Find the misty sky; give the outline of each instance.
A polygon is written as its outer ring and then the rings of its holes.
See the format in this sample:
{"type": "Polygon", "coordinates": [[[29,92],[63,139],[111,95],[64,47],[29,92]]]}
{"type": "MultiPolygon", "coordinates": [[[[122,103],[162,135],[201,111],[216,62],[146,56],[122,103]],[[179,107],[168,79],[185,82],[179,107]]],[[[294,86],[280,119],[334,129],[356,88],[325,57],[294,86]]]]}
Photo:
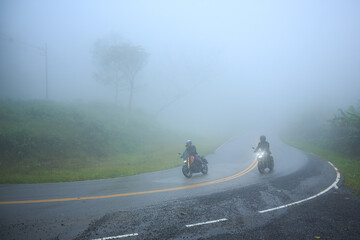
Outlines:
{"type": "MultiPolygon", "coordinates": [[[[45,95],[44,58],[39,50],[29,46],[48,46],[49,66],[49,96],[51,100],[91,100],[114,101],[115,91],[111,86],[102,85],[93,79],[95,69],[92,50],[97,39],[119,35],[124,41],[141,46],[150,54],[148,63],[137,78],[134,105],[154,113],[181,93],[188,93],[161,113],[162,120],[172,122],[174,116],[184,124],[196,124],[197,120],[185,118],[183,112],[213,120],[214,124],[233,124],[241,119],[250,122],[264,115],[281,117],[300,108],[312,105],[327,106],[336,108],[358,103],[360,99],[360,1],[188,1],[140,1],[136,0],[100,1],[2,0],[0,4],[0,98],[43,99],[45,95]]],[[[122,93],[121,102],[126,105],[128,93],[125,89],[122,93]]]]}

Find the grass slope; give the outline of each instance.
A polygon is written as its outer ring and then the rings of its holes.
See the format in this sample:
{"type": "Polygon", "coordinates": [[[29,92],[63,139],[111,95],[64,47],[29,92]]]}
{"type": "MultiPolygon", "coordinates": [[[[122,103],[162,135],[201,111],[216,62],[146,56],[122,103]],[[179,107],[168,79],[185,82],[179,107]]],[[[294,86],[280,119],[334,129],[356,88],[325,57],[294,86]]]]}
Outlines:
{"type": "MultiPolygon", "coordinates": [[[[73,181],[119,177],[166,169],[180,165],[181,161],[177,158],[176,153],[184,150],[184,141],[188,138],[188,134],[174,132],[160,128],[151,117],[141,112],[136,112],[128,116],[122,107],[98,103],[87,104],[81,103],[61,103],[42,101],[18,101],[2,100],[0,104],[0,183],[35,183],[73,181]]],[[[204,136],[191,136],[197,147],[201,154],[208,154],[219,145],[224,138],[211,138],[204,136]]]]}

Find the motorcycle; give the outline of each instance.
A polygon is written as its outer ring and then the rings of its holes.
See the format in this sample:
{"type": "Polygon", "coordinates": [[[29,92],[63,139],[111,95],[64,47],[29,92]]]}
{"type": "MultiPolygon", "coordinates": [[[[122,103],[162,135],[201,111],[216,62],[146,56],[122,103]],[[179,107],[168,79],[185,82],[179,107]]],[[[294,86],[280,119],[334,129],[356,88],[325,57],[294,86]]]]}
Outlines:
{"type": "Polygon", "coordinates": [[[273,171],[274,165],[274,160],[272,156],[266,151],[262,150],[261,150],[257,152],[256,157],[256,158],[258,162],[258,169],[261,174],[265,173],[265,169],[268,168],[270,172],[273,171]]]}
{"type": "Polygon", "coordinates": [[[182,172],[186,178],[191,178],[193,173],[200,173],[200,172],[205,175],[206,174],[208,173],[208,161],[202,156],[187,156],[187,155],[185,152],[184,154],[180,156],[183,158],[184,164],[182,168],[182,172]],[[195,157],[197,158],[195,161],[195,157]]]}

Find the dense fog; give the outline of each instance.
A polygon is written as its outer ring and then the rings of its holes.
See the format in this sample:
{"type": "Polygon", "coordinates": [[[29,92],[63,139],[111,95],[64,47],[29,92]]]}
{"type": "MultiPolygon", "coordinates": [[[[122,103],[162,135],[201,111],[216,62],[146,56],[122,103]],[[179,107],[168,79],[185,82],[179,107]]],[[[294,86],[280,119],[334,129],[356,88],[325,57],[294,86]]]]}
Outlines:
{"type": "MultiPolygon", "coordinates": [[[[134,89],[133,104],[134,109],[142,109],[154,115],[164,125],[182,129],[191,128],[201,131],[258,128],[259,132],[281,126],[286,120],[308,109],[325,109],[331,111],[357,103],[360,97],[360,1],[350,1],[162,1],[144,0],[102,1],[2,0],[0,4],[0,99],[46,99],[45,74],[46,70],[45,51],[46,45],[48,61],[48,99],[54,101],[96,101],[115,102],[115,84],[104,84],[93,77],[97,70],[94,48],[97,41],[119,42],[141,47],[148,55],[146,63],[136,76],[134,89]]],[[[124,82],[120,87],[118,104],[127,106],[130,88],[124,82]]]]}

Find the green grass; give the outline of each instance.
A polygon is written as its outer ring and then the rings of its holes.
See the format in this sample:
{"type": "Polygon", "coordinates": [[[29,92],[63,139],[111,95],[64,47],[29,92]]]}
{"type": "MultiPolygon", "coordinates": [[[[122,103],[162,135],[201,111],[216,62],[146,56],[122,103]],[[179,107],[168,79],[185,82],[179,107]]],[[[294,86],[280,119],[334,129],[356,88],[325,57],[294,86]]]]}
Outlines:
{"type": "Polygon", "coordinates": [[[200,154],[205,155],[217,148],[226,138],[222,137],[213,137],[206,135],[196,136],[163,128],[157,124],[152,116],[140,111],[134,112],[130,117],[122,107],[100,103],[61,103],[42,101],[0,101],[0,183],[30,183],[61,182],[100,179],[119,177],[167,169],[181,165],[182,162],[177,155],[178,151],[183,153],[185,140],[191,137],[200,154]]]}
{"type": "MultiPolygon", "coordinates": [[[[51,168],[34,166],[21,166],[5,168],[0,168],[0,183],[34,183],[57,182],[63,182],[102,179],[113,178],[163,170],[179,166],[183,163],[176,153],[184,151],[184,141],[178,142],[168,142],[167,144],[153,145],[153,150],[147,150],[137,153],[115,155],[99,161],[91,159],[68,159],[68,163],[64,166],[60,166],[55,168],[51,168]],[[87,161],[88,166],[84,166],[84,161],[87,161]]],[[[210,153],[221,144],[209,141],[197,146],[199,153],[203,155],[210,153]]]]}
{"type": "Polygon", "coordinates": [[[313,153],[323,159],[331,162],[338,168],[340,172],[344,177],[344,185],[350,187],[354,193],[360,195],[360,158],[350,158],[334,151],[320,143],[313,143],[308,141],[291,139],[284,137],[283,140],[287,143],[304,151],[313,153]]]}

